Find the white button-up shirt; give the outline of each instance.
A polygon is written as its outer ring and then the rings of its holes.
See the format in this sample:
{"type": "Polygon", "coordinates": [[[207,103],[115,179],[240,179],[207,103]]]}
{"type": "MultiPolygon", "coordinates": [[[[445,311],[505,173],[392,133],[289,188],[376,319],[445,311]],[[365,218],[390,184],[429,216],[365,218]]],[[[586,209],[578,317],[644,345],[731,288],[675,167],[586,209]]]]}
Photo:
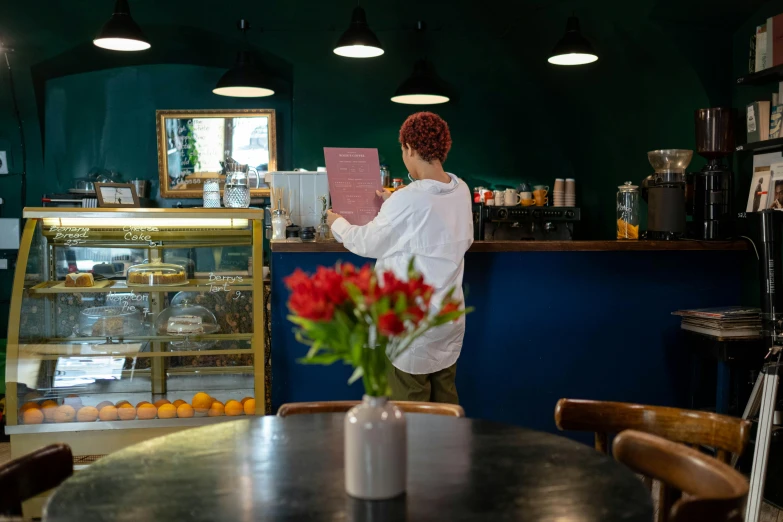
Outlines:
{"type": "MultiPolygon", "coordinates": [[[[465,183],[451,173],[451,182],[447,183],[431,180],[419,180],[394,193],[384,203],[375,219],[365,226],[354,226],[342,217],[332,224],[333,236],[353,253],[365,257],[376,258],[376,272],[392,270],[399,279],[406,280],[409,261],[415,256],[415,266],[423,275],[425,282],[435,288],[431,305],[431,313],[438,313],[443,297],[450,288],[455,287],[454,299],[463,300],[462,284],[464,271],[464,255],[473,241],[473,222],[470,191],[465,183]]],[[[465,328],[465,318],[461,317],[458,321],[431,330],[420,337],[392,364],[400,370],[412,374],[430,374],[451,366],[458,359],[462,346],[465,328]]]]}

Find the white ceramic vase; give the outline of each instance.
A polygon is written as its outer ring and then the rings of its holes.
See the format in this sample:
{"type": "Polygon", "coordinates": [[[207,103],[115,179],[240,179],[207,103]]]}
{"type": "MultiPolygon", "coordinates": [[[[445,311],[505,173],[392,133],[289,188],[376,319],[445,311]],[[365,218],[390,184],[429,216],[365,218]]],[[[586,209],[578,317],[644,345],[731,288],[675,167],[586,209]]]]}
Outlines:
{"type": "Polygon", "coordinates": [[[393,498],[403,493],[406,489],[407,467],[407,437],[406,420],[402,411],[385,397],[373,397],[364,395],[362,403],[349,410],[345,417],[345,483],[347,493],[352,497],[368,500],[377,500],[393,498]]]}

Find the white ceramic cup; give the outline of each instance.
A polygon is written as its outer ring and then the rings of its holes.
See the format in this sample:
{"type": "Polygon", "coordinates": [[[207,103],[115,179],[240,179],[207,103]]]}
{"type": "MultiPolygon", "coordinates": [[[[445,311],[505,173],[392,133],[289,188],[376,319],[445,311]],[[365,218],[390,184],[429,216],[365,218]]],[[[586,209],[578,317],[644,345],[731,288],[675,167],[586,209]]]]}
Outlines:
{"type": "Polygon", "coordinates": [[[506,206],[515,206],[520,204],[521,199],[519,193],[514,189],[509,188],[505,190],[504,198],[504,202],[506,206]]]}
{"type": "Polygon", "coordinates": [[[504,204],[505,197],[504,196],[504,191],[499,190],[495,190],[494,192],[494,196],[495,206],[503,206],[504,204]]]}

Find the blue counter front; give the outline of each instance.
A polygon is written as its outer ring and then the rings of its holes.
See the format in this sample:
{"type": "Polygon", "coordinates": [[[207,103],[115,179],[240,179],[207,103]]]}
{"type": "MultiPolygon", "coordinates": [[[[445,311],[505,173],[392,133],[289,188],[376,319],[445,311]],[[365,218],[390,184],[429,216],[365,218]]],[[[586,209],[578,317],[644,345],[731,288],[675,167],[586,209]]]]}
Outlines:
{"type": "MultiPolygon", "coordinates": [[[[464,345],[457,367],[457,386],[461,403],[469,416],[514,424],[544,431],[555,431],[553,416],[555,402],[562,397],[612,400],[686,407],[688,403],[691,357],[679,328],[679,318],[670,314],[677,309],[741,304],[741,266],[749,254],[740,248],[634,249],[515,249],[509,250],[477,247],[466,255],[465,287],[468,304],[476,309],[468,318],[464,345]]],[[[272,403],[274,412],[284,402],[361,398],[361,384],[346,385],[352,369],[337,364],[329,367],[303,365],[296,362],[307,350],[296,341],[286,317],[288,292],[282,280],[297,267],[311,273],[320,265],[332,265],[339,260],[360,264],[372,262],[333,247],[327,252],[282,251],[272,246],[272,403]]]]}

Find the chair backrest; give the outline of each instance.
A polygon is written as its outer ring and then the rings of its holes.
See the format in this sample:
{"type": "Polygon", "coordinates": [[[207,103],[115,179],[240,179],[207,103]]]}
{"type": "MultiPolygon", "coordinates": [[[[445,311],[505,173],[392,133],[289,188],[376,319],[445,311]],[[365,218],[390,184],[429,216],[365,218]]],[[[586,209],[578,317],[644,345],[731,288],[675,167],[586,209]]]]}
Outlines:
{"type": "MultiPolygon", "coordinates": [[[[289,403],[281,405],[277,413],[278,416],[283,417],[300,414],[327,413],[337,413],[346,412],[353,407],[361,403],[359,401],[325,401],[321,402],[311,402],[289,403]]],[[[410,401],[391,401],[396,405],[405,413],[420,413],[459,417],[465,417],[464,409],[461,406],[453,404],[410,401]]]]}
{"type": "Polygon", "coordinates": [[[594,431],[596,449],[605,453],[608,451],[607,434],[616,434],[629,429],[653,434],[672,441],[688,444],[694,447],[707,446],[715,448],[717,459],[727,463],[731,453],[741,455],[749,439],[751,423],[743,419],[706,412],[638,404],[570,399],[559,399],[555,409],[555,422],[560,430],[594,431]]]}
{"type": "Polygon", "coordinates": [[[652,434],[630,430],[619,433],[613,442],[613,453],[615,458],[637,472],[651,478],[659,480],[668,486],[686,494],[674,503],[667,515],[669,522],[741,522],[744,504],[748,493],[748,482],[742,475],[726,464],[683,445],[652,434]]]}
{"type": "Polygon", "coordinates": [[[70,447],[64,444],[53,444],[3,464],[0,469],[0,515],[22,516],[22,503],[35,496],[56,487],[73,473],[73,457],[70,447]]]}

